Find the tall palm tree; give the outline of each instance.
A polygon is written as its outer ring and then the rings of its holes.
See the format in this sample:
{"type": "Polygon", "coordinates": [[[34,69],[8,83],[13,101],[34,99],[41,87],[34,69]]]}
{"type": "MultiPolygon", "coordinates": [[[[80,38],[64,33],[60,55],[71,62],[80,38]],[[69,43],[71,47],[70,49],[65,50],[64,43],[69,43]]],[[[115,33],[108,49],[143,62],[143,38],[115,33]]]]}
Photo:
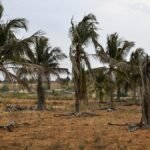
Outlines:
{"type": "Polygon", "coordinates": [[[93,14],[89,14],[85,16],[84,16],[82,20],[78,23],[76,25],[73,21],[73,18],[71,21],[70,35],[71,41],[70,53],[70,57],[72,64],[72,68],[73,76],[75,91],[75,112],[78,113],[79,113],[80,109],[80,102],[82,98],[81,99],[82,92],[81,94],[82,88],[81,84],[82,80],[82,67],[85,65],[91,72],[91,68],[88,55],[85,51],[85,47],[91,42],[95,47],[96,49],[99,44],[98,41],[97,25],[98,23],[96,18],[93,14]]]}
{"type": "Polygon", "coordinates": [[[113,91],[114,87],[113,83],[114,79],[114,74],[113,72],[118,70],[119,67],[125,65],[125,59],[127,55],[130,50],[134,45],[134,42],[125,41],[119,38],[118,34],[117,33],[113,33],[113,34],[107,36],[107,44],[106,51],[101,45],[99,50],[97,50],[97,53],[100,58],[100,61],[109,65],[110,84],[110,106],[112,109],[114,108],[113,103],[113,91]]]}
{"type": "Polygon", "coordinates": [[[44,88],[43,90],[42,82],[44,78],[47,80],[47,76],[50,75],[59,76],[60,73],[68,73],[68,70],[64,68],[60,68],[60,61],[61,61],[66,58],[66,55],[57,47],[53,48],[48,45],[48,38],[42,36],[40,37],[36,37],[35,46],[34,50],[30,52],[30,55],[28,55],[29,62],[32,64],[35,64],[41,67],[40,71],[33,70],[27,71],[25,67],[20,68],[18,72],[18,76],[22,77],[22,79],[24,75],[27,76],[27,74],[34,75],[37,79],[37,91],[38,103],[37,107],[39,110],[43,110],[46,108],[45,99],[44,88]]]}
{"type": "MultiPolygon", "coordinates": [[[[24,55],[29,53],[30,51],[30,45],[33,44],[36,35],[37,37],[38,33],[38,32],[27,38],[19,40],[16,36],[15,32],[19,30],[17,29],[23,29],[27,30],[27,23],[26,19],[22,18],[18,18],[10,20],[6,22],[5,23],[2,19],[4,11],[3,5],[0,2],[0,72],[2,72],[8,79],[12,80],[16,80],[20,83],[23,83],[23,81],[19,80],[15,75],[10,72],[10,68],[13,69],[19,68],[18,67],[18,65],[26,65],[26,62],[22,61],[24,60],[24,55]]],[[[24,83],[24,85],[25,85],[27,86],[28,85],[24,83]]]]}

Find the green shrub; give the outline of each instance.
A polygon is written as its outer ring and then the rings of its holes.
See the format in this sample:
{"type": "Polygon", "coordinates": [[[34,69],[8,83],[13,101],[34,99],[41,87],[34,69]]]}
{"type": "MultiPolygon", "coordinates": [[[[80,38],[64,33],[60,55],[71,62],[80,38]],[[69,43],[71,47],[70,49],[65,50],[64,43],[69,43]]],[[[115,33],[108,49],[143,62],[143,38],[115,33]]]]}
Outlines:
{"type": "Polygon", "coordinates": [[[4,84],[0,89],[1,92],[5,92],[9,91],[9,90],[8,86],[4,84]]]}

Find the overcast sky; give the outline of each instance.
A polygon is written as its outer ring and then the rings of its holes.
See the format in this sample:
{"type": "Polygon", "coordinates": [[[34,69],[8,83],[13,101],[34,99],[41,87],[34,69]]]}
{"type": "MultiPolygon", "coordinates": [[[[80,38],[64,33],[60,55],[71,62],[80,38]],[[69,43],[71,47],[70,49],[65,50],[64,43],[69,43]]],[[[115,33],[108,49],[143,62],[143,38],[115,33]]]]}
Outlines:
{"type": "MultiPolygon", "coordinates": [[[[68,34],[68,32],[70,25],[70,21],[73,15],[75,21],[80,21],[83,17],[89,13],[95,14],[100,24],[99,27],[102,30],[99,30],[100,37],[100,41],[103,46],[105,46],[107,33],[108,35],[114,32],[118,32],[120,37],[127,40],[133,41],[136,43],[136,47],[140,47],[144,48],[146,52],[150,54],[149,44],[150,36],[150,0],[42,0],[2,0],[5,10],[4,19],[10,19],[18,17],[23,17],[27,19],[29,28],[28,33],[22,32],[19,34],[23,37],[30,35],[40,29],[46,32],[46,36],[48,36],[50,40],[50,43],[53,47],[58,46],[68,55],[69,51],[70,41],[68,34]]],[[[71,64],[70,64],[69,60],[65,60],[62,65],[71,68],[71,64]]],[[[98,67],[100,62],[92,61],[92,67],[98,67]]],[[[94,50],[91,48],[89,48],[89,53],[94,53],[94,50]]]]}

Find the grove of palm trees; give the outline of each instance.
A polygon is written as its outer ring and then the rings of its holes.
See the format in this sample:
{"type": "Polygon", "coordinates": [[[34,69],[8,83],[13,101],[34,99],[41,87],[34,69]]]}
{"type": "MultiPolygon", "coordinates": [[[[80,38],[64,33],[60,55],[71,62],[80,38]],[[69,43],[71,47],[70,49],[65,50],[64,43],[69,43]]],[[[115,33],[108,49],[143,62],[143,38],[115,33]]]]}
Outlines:
{"type": "MultiPolygon", "coordinates": [[[[149,142],[150,136],[149,130],[150,126],[150,58],[148,52],[141,47],[133,40],[128,40],[117,31],[107,34],[106,38],[101,35],[102,29],[103,20],[99,21],[97,17],[94,13],[84,13],[80,20],[76,19],[75,14],[70,18],[67,33],[69,42],[67,49],[64,49],[59,46],[53,46],[53,36],[49,37],[47,32],[43,30],[41,26],[36,31],[31,34],[30,25],[33,21],[28,22],[26,18],[19,16],[14,19],[10,18],[6,19],[5,10],[5,5],[0,3],[0,92],[0,149],[5,150],[100,150],[149,150],[150,146],[149,142]],[[106,42],[101,41],[104,37],[106,42]],[[17,33],[22,29],[21,34],[17,33]]],[[[53,29],[57,28],[58,23],[53,29]]],[[[58,43],[59,39],[55,39],[58,43]]],[[[62,23],[61,28],[64,28],[62,23]]]]}

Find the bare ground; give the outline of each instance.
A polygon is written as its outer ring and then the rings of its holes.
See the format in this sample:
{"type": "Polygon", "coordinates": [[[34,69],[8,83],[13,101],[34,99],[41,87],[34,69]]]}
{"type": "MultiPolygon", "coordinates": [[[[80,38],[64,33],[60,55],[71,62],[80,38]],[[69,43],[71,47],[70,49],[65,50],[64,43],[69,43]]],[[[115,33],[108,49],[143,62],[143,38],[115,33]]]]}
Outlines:
{"type": "MultiPolygon", "coordinates": [[[[30,111],[4,112],[4,104],[1,104],[0,125],[5,125],[13,121],[18,122],[19,126],[13,129],[13,133],[3,129],[0,129],[0,150],[150,150],[150,130],[138,130],[134,132],[129,132],[126,126],[109,126],[108,124],[109,122],[113,123],[122,124],[134,122],[139,122],[141,115],[139,106],[119,106],[116,111],[109,112],[102,110],[93,111],[100,116],[90,117],[72,117],[63,116],[57,117],[55,115],[69,110],[63,108],[64,110],[57,108],[57,110],[40,112],[38,111],[30,111]]],[[[34,102],[25,100],[20,102],[13,100],[8,103],[15,103],[19,104],[24,105],[34,104],[34,102]]],[[[52,104],[56,106],[67,106],[71,102],[65,101],[57,102],[53,101],[52,104]]],[[[50,102],[47,104],[51,106],[50,102]]]]}

